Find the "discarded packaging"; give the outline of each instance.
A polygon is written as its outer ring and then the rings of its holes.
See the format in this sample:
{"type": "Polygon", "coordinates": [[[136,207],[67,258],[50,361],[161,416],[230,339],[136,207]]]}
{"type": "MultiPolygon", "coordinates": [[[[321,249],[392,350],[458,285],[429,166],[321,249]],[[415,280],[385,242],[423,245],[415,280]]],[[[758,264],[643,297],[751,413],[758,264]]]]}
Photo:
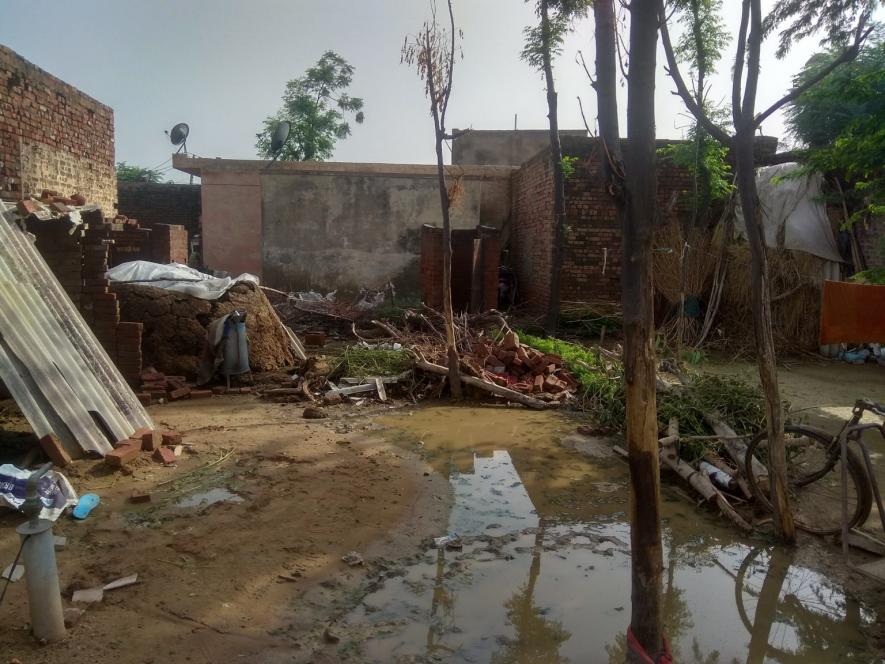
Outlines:
{"type": "Polygon", "coordinates": [[[24,564],[18,563],[13,571],[13,567],[11,564],[5,568],[0,577],[3,579],[7,579],[11,582],[16,582],[24,576],[25,570],[24,564]]]}
{"type": "MultiPolygon", "coordinates": [[[[78,495],[71,484],[63,474],[54,471],[50,471],[38,480],[37,489],[38,496],[43,504],[39,518],[54,521],[62,514],[65,509],[78,503],[78,495]]],[[[25,502],[27,489],[27,480],[32,475],[30,471],[22,469],[10,464],[0,465],[0,506],[7,506],[18,511],[25,502]]]]}
{"type": "Polygon", "coordinates": [[[72,601],[76,603],[97,603],[102,601],[104,592],[103,587],[93,588],[75,591],[72,597],[72,601]]]}
{"type": "Polygon", "coordinates": [[[364,561],[363,557],[356,551],[352,551],[342,556],[341,560],[349,566],[353,567],[363,565],[364,561]]]}
{"type": "Polygon", "coordinates": [[[103,590],[106,591],[117,589],[136,584],[138,580],[138,574],[136,573],[113,581],[103,586],[103,590]]]}
{"type": "Polygon", "coordinates": [[[434,548],[441,549],[460,550],[463,546],[460,537],[455,532],[440,537],[434,538],[433,542],[434,544],[434,548]]]}

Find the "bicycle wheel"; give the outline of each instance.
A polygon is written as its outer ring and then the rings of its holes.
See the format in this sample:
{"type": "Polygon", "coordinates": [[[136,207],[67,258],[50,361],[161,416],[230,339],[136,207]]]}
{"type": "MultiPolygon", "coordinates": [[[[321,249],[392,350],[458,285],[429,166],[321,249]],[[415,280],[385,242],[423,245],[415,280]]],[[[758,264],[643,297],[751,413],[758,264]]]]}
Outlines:
{"type": "MultiPolygon", "coordinates": [[[[838,534],[841,530],[841,473],[842,469],[838,446],[832,448],[832,437],[825,433],[804,426],[785,426],[785,446],[786,450],[789,499],[796,526],[807,531],[823,535],[838,534]]],[[[872,504],[872,495],[869,480],[862,462],[855,451],[849,447],[847,467],[849,528],[863,524],[869,516],[872,504]]],[[[767,431],[761,431],[748,445],[745,461],[748,483],[755,498],[769,511],[773,511],[766,474],[756,473],[754,459],[767,469],[769,456],[767,431]]]]}

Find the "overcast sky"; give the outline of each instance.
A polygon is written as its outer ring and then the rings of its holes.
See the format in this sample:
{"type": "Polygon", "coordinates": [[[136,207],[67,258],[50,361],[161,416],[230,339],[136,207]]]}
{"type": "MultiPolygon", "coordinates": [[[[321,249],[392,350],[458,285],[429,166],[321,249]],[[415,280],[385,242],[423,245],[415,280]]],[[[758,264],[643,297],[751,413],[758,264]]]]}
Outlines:
{"type": "MultiPolygon", "coordinates": [[[[152,168],[167,162],[172,149],[163,132],[179,121],[190,124],[189,150],[203,157],[255,158],[254,138],[264,117],[277,111],[286,80],[299,76],[328,49],[336,51],[356,67],[351,94],[365,98],[366,121],[336,148],[335,161],[426,163],[434,162],[432,125],[422,86],[414,71],[399,63],[403,36],[418,29],[429,11],[424,0],[80,0],[74,3],[44,0],[0,0],[0,43],[115,109],[117,160],[152,168]]],[[[457,128],[512,129],[516,114],[519,128],[546,128],[546,101],[542,78],[519,59],[524,27],[534,20],[531,6],[520,0],[455,0],[456,21],[463,31],[464,60],[457,62],[449,125],[457,128]]],[[[595,119],[595,100],[584,74],[575,61],[576,52],[582,48],[590,66],[593,61],[592,20],[579,22],[556,66],[561,128],[582,128],[576,97],[581,95],[588,119],[595,119]]],[[[767,42],[763,53],[759,108],[781,96],[818,43],[813,40],[799,45],[784,62],[774,59],[774,42],[767,42]]],[[[659,137],[680,137],[688,121],[679,99],[669,93],[674,89],[659,63],[657,119],[659,137]]],[[[725,99],[729,94],[730,52],[713,79],[713,98],[725,99]]],[[[785,135],[780,115],[766,120],[762,129],[769,135],[785,135]]],[[[739,1],[725,0],[728,26],[738,25],[739,1]]],[[[166,177],[184,178],[170,170],[166,177]]]]}

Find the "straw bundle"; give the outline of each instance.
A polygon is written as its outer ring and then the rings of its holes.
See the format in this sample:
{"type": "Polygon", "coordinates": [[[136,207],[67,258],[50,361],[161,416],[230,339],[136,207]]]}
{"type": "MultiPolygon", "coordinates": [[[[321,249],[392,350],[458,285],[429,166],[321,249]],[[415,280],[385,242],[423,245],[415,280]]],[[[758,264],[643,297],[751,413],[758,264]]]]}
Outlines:
{"type": "Polygon", "coordinates": [[[661,227],[655,235],[654,284],[656,290],[670,306],[668,320],[661,325],[658,330],[670,344],[674,343],[678,347],[684,344],[693,345],[699,338],[704,320],[702,311],[707,305],[720,250],[720,242],[716,234],[704,229],[693,228],[685,232],[679,223],[670,223],[661,227]]]}
{"type": "MultiPolygon", "coordinates": [[[[772,301],[772,323],[776,348],[780,351],[814,351],[818,346],[821,288],[825,261],[807,253],[768,249],[769,284],[772,301]]],[[[738,351],[755,347],[751,301],[751,262],[749,248],[744,244],[734,244],[729,249],[728,263],[729,277],[726,281],[714,338],[738,351]]]]}

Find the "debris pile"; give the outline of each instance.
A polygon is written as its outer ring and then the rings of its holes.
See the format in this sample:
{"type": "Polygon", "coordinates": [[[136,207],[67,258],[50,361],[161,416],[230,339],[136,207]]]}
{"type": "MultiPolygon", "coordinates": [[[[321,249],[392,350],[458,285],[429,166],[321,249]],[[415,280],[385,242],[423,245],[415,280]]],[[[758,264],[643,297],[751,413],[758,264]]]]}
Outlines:
{"type": "Polygon", "coordinates": [[[517,332],[507,331],[499,342],[484,336],[474,342],[472,352],[468,355],[462,357],[462,363],[472,374],[513,390],[526,394],[531,394],[552,400],[560,400],[573,393],[578,385],[576,379],[563,365],[563,361],[559,356],[542,352],[520,342],[517,332]]]}

